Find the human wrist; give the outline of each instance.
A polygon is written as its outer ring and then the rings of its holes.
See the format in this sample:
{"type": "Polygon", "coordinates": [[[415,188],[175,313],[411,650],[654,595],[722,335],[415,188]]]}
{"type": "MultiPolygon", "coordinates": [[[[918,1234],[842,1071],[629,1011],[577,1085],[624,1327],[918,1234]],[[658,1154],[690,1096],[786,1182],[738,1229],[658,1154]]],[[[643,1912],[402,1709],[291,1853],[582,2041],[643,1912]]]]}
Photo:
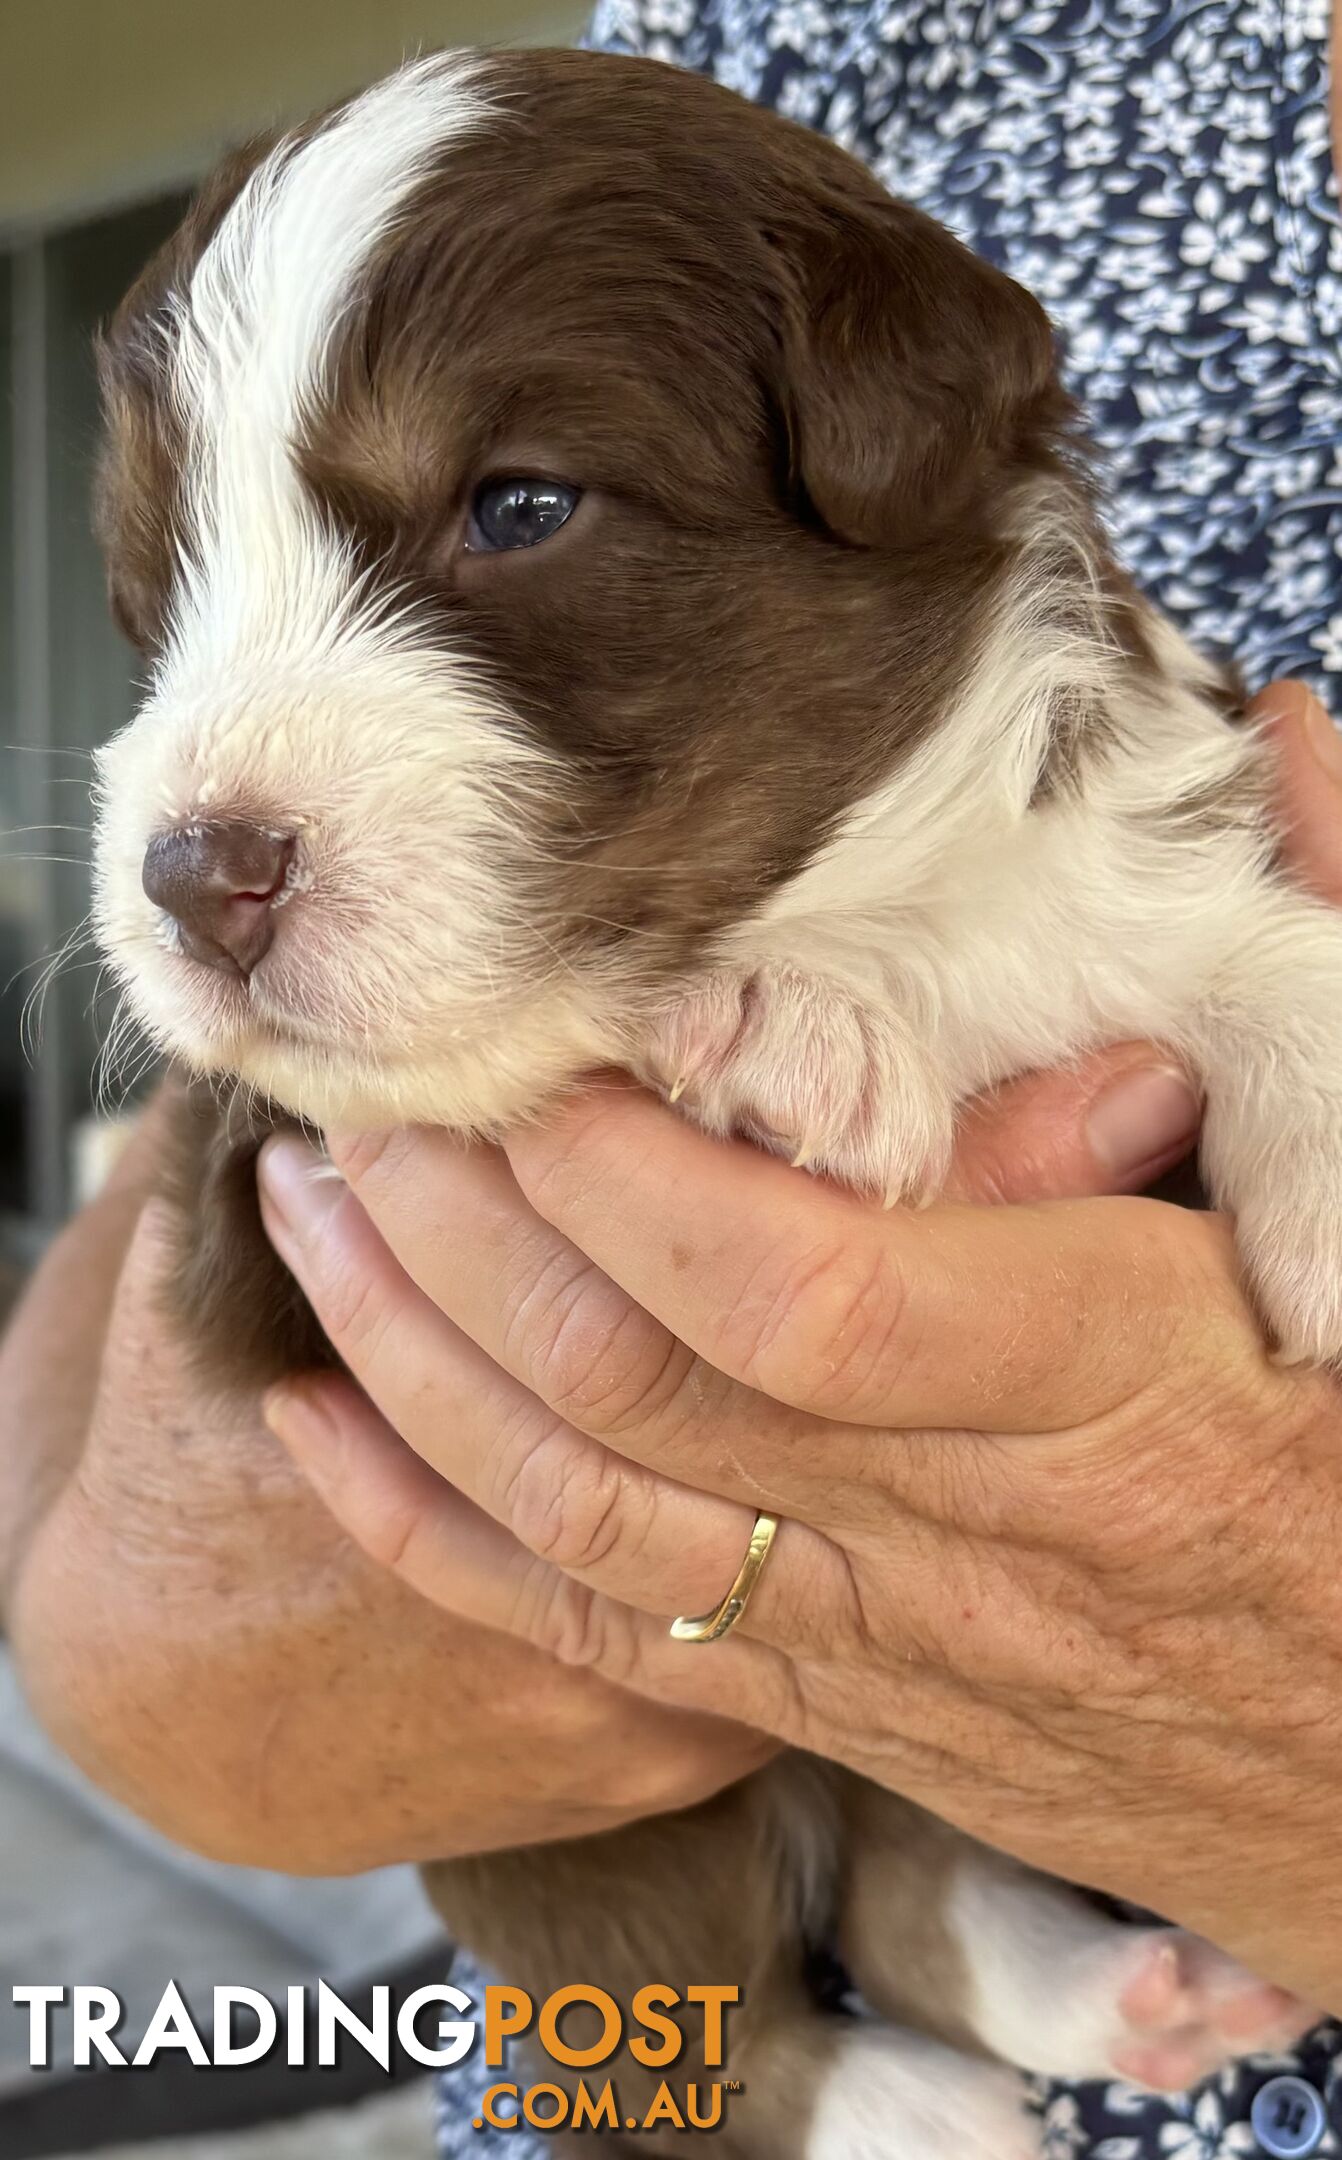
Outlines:
{"type": "Polygon", "coordinates": [[[118,1274],[134,1233],[143,1195],[125,1184],[97,1200],[61,1233],[43,1258],[0,1343],[0,1622],[6,1625],[19,1571],[37,1527],[82,1456],[97,1388],[104,1341],[118,1274]]]}

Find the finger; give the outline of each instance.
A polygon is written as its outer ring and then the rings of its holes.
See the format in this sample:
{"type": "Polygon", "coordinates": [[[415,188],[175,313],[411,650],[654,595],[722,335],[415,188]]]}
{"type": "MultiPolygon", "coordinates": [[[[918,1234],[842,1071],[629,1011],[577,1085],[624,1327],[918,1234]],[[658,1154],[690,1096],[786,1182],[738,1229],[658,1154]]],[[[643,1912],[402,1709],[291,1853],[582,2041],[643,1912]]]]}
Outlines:
{"type": "Polygon", "coordinates": [[[1209,1308],[1240,1323],[1243,1312],[1224,1224],[1128,1197],[1005,1210],[950,1206],[884,1212],[824,1185],[802,1180],[772,1157],[707,1140],[636,1089],[593,1089],[546,1125],[519,1131],[506,1146],[516,1177],[532,1206],[713,1366],[778,1400],[832,1418],[861,1423],[1010,1430],[1056,1430],[1104,1413],[1155,1377],[1178,1333],[1205,1322],[1209,1308]]]}
{"type": "MultiPolygon", "coordinates": [[[[671,1641],[663,1624],[589,1588],[531,1552],[420,1460],[362,1392],[343,1376],[319,1375],[284,1383],[266,1397],[266,1421],[348,1535],[373,1559],[431,1602],[471,1622],[525,1641],[566,1665],[592,1668],[613,1683],[682,1707],[766,1723],[771,1706],[784,1700],[778,1659],[737,1633],[708,1656],[671,1641]]],[[[721,1744],[717,1744],[705,1790],[721,1782],[721,1744]]]]}
{"type": "MultiPolygon", "coordinates": [[[[808,1644],[812,1670],[740,1628],[709,1647],[672,1641],[661,1623],[589,1589],[540,1560],[425,1468],[349,1381],[323,1374],[285,1383],[266,1399],[267,1422],[352,1540],[422,1597],[470,1622],[513,1637],[567,1665],[591,1668],[609,1683],[687,1714],[685,1743],[702,1750],[704,1792],[720,1788],[724,1780],[723,1739],[704,1718],[732,1721],[738,1777],[771,1751],[768,1736],[805,1748],[834,1735],[834,1689],[828,1675],[843,1668],[818,1626],[808,1644]],[[740,1727],[749,1727],[759,1743],[755,1752],[740,1727]]],[[[965,1678],[945,1663],[943,1644],[956,1632],[943,1625],[908,1636],[907,1648],[884,1633],[883,1650],[901,1674],[897,1721],[880,1736],[883,1767],[902,1760],[901,1789],[944,1796],[948,1719],[966,1717],[965,1678]]],[[[977,1727],[1003,1714],[991,1695],[979,1694],[970,1707],[977,1727]]],[[[858,1606],[843,1617],[840,1643],[850,1644],[864,1615],[858,1606]]],[[[785,1577],[788,1558],[781,1542],[770,1565],[785,1577]]],[[[1002,1668],[1018,1689],[1017,1663],[1009,1659],[1002,1668]]],[[[1034,1615],[1026,1608],[1018,1632],[1027,1633],[1034,1615]]],[[[935,1611],[934,1585],[925,1602],[935,1611]]]]}
{"type": "Polygon", "coordinates": [[[1272,684],[1250,705],[1250,716],[1262,722],[1275,756],[1277,806],[1287,858],[1295,875],[1315,894],[1334,905],[1342,905],[1342,736],[1322,704],[1302,683],[1285,681],[1272,684]]]}
{"type": "MultiPolygon", "coordinates": [[[[443,1132],[421,1129],[329,1140],[337,1161],[410,1276],[493,1360],[580,1430],[685,1485],[834,1531],[848,1516],[851,1491],[873,1477],[915,1506],[930,1507],[927,1464],[920,1454],[884,1455],[877,1465],[860,1427],[827,1426],[760,1398],[686,1347],[527,1203],[499,1150],[463,1148],[443,1132]]],[[[1074,1075],[1041,1076],[1009,1092],[1021,1103],[1025,1142],[1043,1153],[1058,1128],[1065,1136],[1040,1182],[1066,1172],[1099,1183],[1085,1115],[1109,1094],[1174,1089],[1181,1131],[1196,1116],[1196,1103],[1178,1075],[1143,1045],[1130,1045],[1087,1061],[1074,1075]]],[[[1003,1151],[1017,1121],[1004,1100],[1000,1130],[985,1105],[972,1174],[981,1173],[992,1147],[1003,1151]]],[[[1145,1112],[1140,1099],[1123,1111],[1128,1133],[1137,1132],[1145,1112]]],[[[1135,1160],[1154,1161],[1148,1127],[1134,1149],[1135,1160]]]]}
{"type": "Polygon", "coordinates": [[[770,1402],[699,1357],[528,1204],[499,1149],[466,1149],[440,1130],[418,1128],[350,1139],[330,1138],[334,1156],[372,1221],[417,1287],[505,1372],[567,1424],[690,1489],[784,1516],[827,1531],[836,1528],[847,1492],[873,1478],[870,1435],[860,1428],[824,1425],[804,1412],[770,1402]]]}
{"type": "Polygon", "coordinates": [[[407,1274],[489,1357],[581,1429],[598,1437],[655,1421],[670,1429],[687,1388],[705,1415],[712,1416],[733,1384],[711,1371],[526,1202],[500,1149],[463,1147],[442,1130],[420,1127],[354,1137],[328,1136],[333,1159],[407,1274]]]}
{"type": "Polygon", "coordinates": [[[1061,1070],[1028,1075],[979,1098],[962,1112],[946,1198],[998,1203],[1142,1192],[1185,1158],[1195,1144],[1201,1111],[1199,1092],[1181,1067],[1150,1044],[1129,1043],[1095,1054],[1061,1070]]]}
{"type": "MultiPolygon", "coordinates": [[[[689,1487],[611,1451],[564,1419],[492,1361],[416,1284],[397,1260],[353,1192],[332,1176],[314,1177],[314,1156],[302,1141],[287,1137],[269,1141],[262,1155],[263,1212],[269,1236],[302,1285],[330,1340],[370,1398],[423,1463],[507,1529],[527,1550],[581,1583],[670,1621],[679,1613],[711,1609],[726,1592],[744,1556],[754,1520],[753,1506],[689,1487]]],[[[761,1594],[751,1619],[769,1630],[771,1600],[761,1594]]],[[[420,1212],[430,1215],[423,1180],[414,1181],[420,1212]]]]}

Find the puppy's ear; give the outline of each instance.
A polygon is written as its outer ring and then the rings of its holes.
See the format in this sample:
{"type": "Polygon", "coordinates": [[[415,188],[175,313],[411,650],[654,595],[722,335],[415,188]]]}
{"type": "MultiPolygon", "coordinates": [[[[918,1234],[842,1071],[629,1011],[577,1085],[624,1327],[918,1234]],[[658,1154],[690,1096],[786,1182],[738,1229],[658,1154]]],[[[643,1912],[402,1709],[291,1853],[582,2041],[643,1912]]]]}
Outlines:
{"type": "Polygon", "coordinates": [[[1042,308],[1020,285],[978,258],[930,218],[893,200],[864,191],[828,195],[814,220],[772,237],[791,259],[791,300],[785,325],[783,403],[793,484],[827,528],[846,541],[873,546],[906,544],[973,505],[975,498],[997,487],[1012,462],[1045,463],[1071,412],[1056,380],[1053,335],[1042,308]]]}

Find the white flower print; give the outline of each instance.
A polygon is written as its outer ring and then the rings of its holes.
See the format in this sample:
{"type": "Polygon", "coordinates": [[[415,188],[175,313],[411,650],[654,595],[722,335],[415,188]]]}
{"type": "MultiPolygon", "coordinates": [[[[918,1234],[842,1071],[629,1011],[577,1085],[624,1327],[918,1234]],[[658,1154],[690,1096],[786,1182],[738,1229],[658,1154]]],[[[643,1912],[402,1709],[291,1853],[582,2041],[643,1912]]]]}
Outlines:
{"type": "MultiPolygon", "coordinates": [[[[817,0],[780,0],[774,11],[774,28],[778,45],[790,45],[804,50],[811,41],[824,41],[833,31],[833,14],[817,0]]],[[[649,5],[656,4],[656,0],[648,0],[649,5]]],[[[692,12],[695,3],[691,0],[692,12]]]]}
{"type": "Polygon", "coordinates": [[[1160,2130],[1160,2152],[1170,2160],[1237,2160],[1237,2156],[1259,2154],[1257,2140],[1249,2124],[1242,2121],[1226,2122],[1223,2100],[1215,2087],[1206,2087],[1195,2097],[1188,2120],[1166,2123],[1160,2130]]]}
{"type": "Polygon", "coordinates": [[[1302,347],[1309,343],[1312,328],[1308,311],[1298,295],[1281,291],[1250,293],[1230,319],[1245,330],[1252,343],[1259,344],[1271,340],[1290,346],[1302,347]]]}
{"type": "Polygon", "coordinates": [[[1064,145],[1064,155],[1068,166],[1075,170],[1087,171],[1105,168],[1118,156],[1121,142],[1116,131],[1112,128],[1093,123],[1069,133],[1064,145]]]}
{"type": "Polygon", "coordinates": [[[1114,293],[1130,292],[1145,298],[1160,294],[1160,288],[1172,282],[1174,236],[1158,226],[1110,237],[1099,255],[1096,267],[1099,276],[1114,293]]]}
{"type": "Polygon", "coordinates": [[[1270,99],[1247,91],[1237,89],[1231,91],[1225,99],[1219,117],[1220,123],[1228,137],[1241,140],[1270,141],[1273,131],[1273,113],[1270,99]]]}
{"type": "Polygon", "coordinates": [[[1323,453],[1318,451],[1301,453],[1294,457],[1275,460],[1271,480],[1273,493],[1281,499],[1288,501],[1311,492],[1319,484],[1323,463],[1323,453]]]}
{"type": "Polygon", "coordinates": [[[653,33],[661,33],[671,37],[684,37],[692,26],[695,14],[695,0],[643,0],[643,18],[648,30],[653,33]]]}
{"type": "Polygon", "coordinates": [[[1070,123],[1076,127],[1089,123],[1107,124],[1112,121],[1115,110],[1122,97],[1122,84],[1092,77],[1079,80],[1070,87],[1068,102],[1070,123]]]}
{"type": "Polygon", "coordinates": [[[1184,490],[1210,496],[1216,486],[1233,468],[1232,460],[1222,453],[1207,449],[1196,449],[1181,458],[1162,462],[1157,469],[1157,484],[1171,490],[1184,490]]]}
{"type": "Polygon", "coordinates": [[[1142,151],[1163,162],[1166,158],[1177,167],[1187,160],[1202,131],[1199,119],[1190,112],[1172,107],[1165,107],[1142,117],[1137,124],[1137,140],[1142,151]]]}
{"type": "Polygon", "coordinates": [[[1323,667],[1331,674],[1342,675],[1342,612],[1331,616],[1323,626],[1312,634],[1311,642],[1320,655],[1323,667]]]}
{"type": "Polygon", "coordinates": [[[1282,11],[1280,0],[1247,0],[1247,4],[1240,6],[1234,16],[1234,28],[1240,38],[1257,42],[1269,42],[1279,34],[1282,24],[1282,11]]]}
{"type": "Polygon", "coordinates": [[[1059,253],[1038,248],[1025,248],[1020,251],[1014,271],[1019,282],[1046,300],[1060,296],[1079,273],[1079,266],[1059,253]]]}
{"type": "Polygon", "coordinates": [[[1068,176],[1055,193],[1043,200],[1035,199],[1032,229],[1036,235],[1062,239],[1083,230],[1094,231],[1104,217],[1105,197],[1088,176],[1068,176]]]}
{"type": "Polygon", "coordinates": [[[985,124],[982,140],[985,148],[1015,157],[1050,144],[1051,132],[1046,118],[1036,109],[1032,110],[1027,106],[1017,109],[1009,104],[985,124]]]}
{"type": "Polygon", "coordinates": [[[1335,339],[1342,335],[1342,278],[1325,275],[1319,279],[1314,295],[1314,308],[1320,330],[1325,339],[1335,339]]]}
{"type": "Polygon", "coordinates": [[[1090,2143],[1089,2133],[1082,2122],[1079,2105],[1074,2095],[1063,2093],[1050,2105],[1044,2118],[1042,2136],[1042,2160],[1076,2160],[1076,2156],[1084,2152],[1090,2143]]]}
{"type": "Polygon", "coordinates": [[[1218,278],[1237,284],[1243,279],[1252,264],[1264,261],[1270,253],[1269,241],[1262,232],[1253,230],[1244,211],[1220,212],[1213,223],[1196,217],[1185,226],[1179,244],[1181,258],[1192,267],[1206,267],[1218,278]]]}
{"type": "Polygon", "coordinates": [[[808,124],[814,121],[819,109],[819,93],[815,84],[800,73],[788,78],[781,87],[775,108],[786,117],[808,124]]]}
{"type": "Polygon", "coordinates": [[[1269,161],[1266,149],[1227,138],[1222,144],[1214,162],[1213,171],[1230,194],[1261,190],[1267,175],[1269,161]]]}
{"type": "Polygon", "coordinates": [[[1170,58],[1160,58],[1146,75],[1133,77],[1129,87],[1141,112],[1149,116],[1180,107],[1187,93],[1187,72],[1170,58]]]}
{"type": "Polygon", "coordinates": [[[1284,31],[1288,44],[1317,47],[1325,41],[1329,34],[1331,19],[1330,0],[1284,0],[1283,11],[1284,31]]]}
{"type": "Polygon", "coordinates": [[[1335,586],[1335,566],[1325,561],[1312,561],[1298,557],[1293,550],[1278,572],[1275,581],[1283,607],[1292,613],[1303,614],[1315,611],[1320,603],[1326,602],[1335,586]]]}
{"type": "MultiPolygon", "coordinates": [[[[1029,170],[1023,163],[1009,162],[998,159],[994,161],[994,187],[998,201],[1005,210],[1015,210],[1024,205],[1030,205],[1031,220],[1037,225],[1040,213],[1044,206],[1037,203],[1037,185],[1029,170]]],[[[1050,215],[1056,211],[1057,205],[1049,204],[1050,215]]]]}
{"type": "Polygon", "coordinates": [[[937,123],[939,132],[959,136],[967,129],[981,124],[990,108],[985,100],[964,94],[947,106],[937,123]]]}
{"type": "Polygon", "coordinates": [[[1189,328],[1194,319],[1196,303],[1192,295],[1176,287],[1157,285],[1145,291],[1136,292],[1122,300],[1123,319],[1144,337],[1154,330],[1173,337],[1189,328]]]}

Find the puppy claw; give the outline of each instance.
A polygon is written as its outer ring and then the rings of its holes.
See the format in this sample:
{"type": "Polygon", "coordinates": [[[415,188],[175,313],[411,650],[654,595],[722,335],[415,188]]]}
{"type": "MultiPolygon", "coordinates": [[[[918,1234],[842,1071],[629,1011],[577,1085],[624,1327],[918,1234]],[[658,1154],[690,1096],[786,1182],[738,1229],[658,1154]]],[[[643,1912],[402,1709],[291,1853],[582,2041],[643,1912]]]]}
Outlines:
{"type": "Polygon", "coordinates": [[[868,1194],[905,1193],[937,1185],[949,1151],[954,1109],[948,1092],[896,1014],[874,1011],[852,992],[792,969],[770,966],[716,970],[673,1000],[655,1020],[638,1069],[665,1090],[672,1106],[691,1093],[686,1109],[709,1133],[748,1136],[801,1169],[824,1173],[868,1194]]]}

